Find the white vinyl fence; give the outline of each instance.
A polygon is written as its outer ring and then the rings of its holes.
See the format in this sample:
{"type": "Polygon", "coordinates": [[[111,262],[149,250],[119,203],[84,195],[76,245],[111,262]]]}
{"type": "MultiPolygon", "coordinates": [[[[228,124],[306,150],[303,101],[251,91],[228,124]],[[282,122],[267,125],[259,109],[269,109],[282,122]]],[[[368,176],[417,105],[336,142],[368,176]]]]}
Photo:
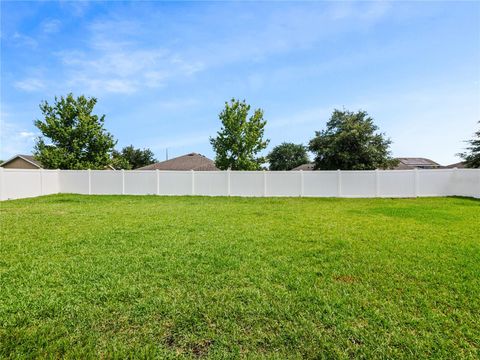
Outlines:
{"type": "Polygon", "coordinates": [[[92,194],[169,195],[243,196],[260,197],[292,196],[315,197],[406,197],[429,196],[459,196],[480,197],[480,169],[393,170],[353,171],[185,171],[154,171],[70,170],[38,170],[6,169],[0,168],[0,200],[23,198],[58,193],[92,194]]]}

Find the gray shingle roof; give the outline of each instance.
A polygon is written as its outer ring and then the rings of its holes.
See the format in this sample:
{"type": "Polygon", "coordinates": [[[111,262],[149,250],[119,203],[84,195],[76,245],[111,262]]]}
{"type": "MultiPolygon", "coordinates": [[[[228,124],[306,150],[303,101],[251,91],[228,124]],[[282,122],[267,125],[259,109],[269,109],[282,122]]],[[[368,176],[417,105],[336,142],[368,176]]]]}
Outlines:
{"type": "Polygon", "coordinates": [[[188,170],[205,171],[214,171],[219,170],[215,165],[214,161],[208,158],[203,155],[195,153],[191,153],[185,155],[170,159],[165,161],[152,164],[136,169],[139,170],[159,170],[184,171],[188,170]]]}
{"type": "Polygon", "coordinates": [[[305,163],[307,164],[303,164],[292,169],[290,170],[293,171],[299,171],[301,170],[306,171],[310,171],[314,170],[314,163],[305,163]]]}
{"type": "Polygon", "coordinates": [[[465,162],[461,161],[463,162],[460,162],[452,164],[446,166],[446,168],[465,168],[465,162]]]}
{"type": "Polygon", "coordinates": [[[411,158],[407,157],[403,157],[401,158],[397,158],[399,161],[398,165],[393,169],[398,170],[421,168],[427,169],[432,168],[441,168],[441,165],[430,159],[417,157],[413,157],[411,158]]]}
{"type": "Polygon", "coordinates": [[[408,166],[440,166],[440,165],[432,160],[425,158],[397,158],[400,162],[401,163],[408,166]]]}

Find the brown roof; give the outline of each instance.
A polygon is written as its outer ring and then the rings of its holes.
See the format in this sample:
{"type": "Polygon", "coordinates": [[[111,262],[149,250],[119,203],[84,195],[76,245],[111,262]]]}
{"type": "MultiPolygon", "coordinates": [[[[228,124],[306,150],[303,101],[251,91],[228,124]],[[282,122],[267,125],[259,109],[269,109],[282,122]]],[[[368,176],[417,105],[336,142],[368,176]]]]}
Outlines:
{"type": "Polygon", "coordinates": [[[34,156],[32,155],[28,155],[18,154],[4,162],[0,165],[0,166],[4,166],[14,160],[18,158],[21,158],[26,161],[31,163],[39,168],[42,168],[42,164],[39,161],[35,160],[34,156]]]}
{"type": "Polygon", "coordinates": [[[399,164],[393,169],[399,170],[404,169],[425,168],[439,168],[442,166],[432,160],[425,158],[408,158],[404,157],[406,158],[397,158],[398,161],[399,159],[399,164]]]}
{"type": "Polygon", "coordinates": [[[445,166],[445,168],[465,168],[465,162],[460,162],[456,163],[445,166]]]}
{"type": "Polygon", "coordinates": [[[306,171],[313,171],[314,169],[314,163],[305,163],[307,164],[303,164],[292,169],[290,170],[293,171],[301,171],[299,170],[306,171]]]}
{"type": "Polygon", "coordinates": [[[192,153],[170,159],[165,161],[152,164],[136,169],[139,170],[172,170],[179,171],[191,170],[202,171],[214,171],[219,170],[215,165],[214,161],[200,154],[195,153],[192,153]]]}

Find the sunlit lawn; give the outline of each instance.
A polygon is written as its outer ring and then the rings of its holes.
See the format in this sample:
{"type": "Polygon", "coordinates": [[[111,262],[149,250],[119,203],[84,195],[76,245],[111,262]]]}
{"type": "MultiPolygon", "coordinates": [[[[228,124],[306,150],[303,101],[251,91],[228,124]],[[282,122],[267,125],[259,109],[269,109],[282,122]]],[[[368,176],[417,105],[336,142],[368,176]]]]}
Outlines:
{"type": "Polygon", "coordinates": [[[480,201],[459,198],[389,199],[211,198],[199,197],[107,196],[55,195],[0,203],[0,357],[140,358],[191,357],[232,358],[476,358],[480,357],[480,201]]]}

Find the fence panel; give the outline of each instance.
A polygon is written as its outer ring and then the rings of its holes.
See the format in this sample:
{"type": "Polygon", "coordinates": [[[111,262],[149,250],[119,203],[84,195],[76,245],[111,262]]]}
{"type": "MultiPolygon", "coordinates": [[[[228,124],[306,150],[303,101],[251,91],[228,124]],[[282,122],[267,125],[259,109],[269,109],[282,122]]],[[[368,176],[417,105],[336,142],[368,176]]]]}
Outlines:
{"type": "Polygon", "coordinates": [[[341,181],[341,187],[340,196],[351,197],[376,197],[376,175],[375,171],[340,171],[341,181]]]}
{"type": "Polygon", "coordinates": [[[42,180],[40,171],[36,170],[18,169],[13,170],[7,169],[2,169],[1,190],[1,200],[34,197],[42,194],[42,180]]]}
{"type": "Polygon", "coordinates": [[[198,171],[194,175],[194,187],[195,195],[216,196],[224,196],[228,195],[228,182],[229,172],[198,171]]]}
{"type": "Polygon", "coordinates": [[[454,169],[452,177],[453,185],[451,191],[456,195],[463,196],[467,196],[480,197],[480,170],[474,169],[454,169]]]}
{"type": "Polygon", "coordinates": [[[84,170],[61,170],[59,173],[59,182],[60,192],[63,193],[89,194],[89,187],[88,172],[84,170]]]}
{"type": "Polygon", "coordinates": [[[377,194],[381,197],[416,197],[416,175],[414,170],[387,170],[385,171],[378,171],[378,190],[377,194]]]}
{"type": "Polygon", "coordinates": [[[41,170],[41,174],[42,178],[41,181],[42,191],[42,195],[46,195],[59,193],[60,192],[59,185],[59,181],[58,179],[59,175],[59,171],[55,170],[41,170]]]}
{"type": "Polygon", "coordinates": [[[46,170],[7,169],[0,168],[0,200],[30,197],[58,193],[99,194],[134,194],[143,195],[152,194],[165,195],[250,196],[364,197],[403,197],[426,196],[449,196],[454,195],[480,197],[480,169],[452,169],[376,171],[281,171],[277,172],[257,171],[221,171],[213,172],[167,171],[46,170]]]}
{"type": "Polygon", "coordinates": [[[122,194],[122,172],[118,171],[93,170],[90,172],[90,176],[91,188],[90,193],[99,195],[104,194],[111,194],[113,195],[118,194],[122,194]]]}
{"type": "Polygon", "coordinates": [[[303,196],[312,197],[333,197],[338,196],[338,171],[303,171],[303,196]]]}
{"type": "Polygon", "coordinates": [[[157,193],[157,175],[155,171],[124,171],[124,193],[132,195],[151,195],[157,193]]]}
{"type": "Polygon", "coordinates": [[[266,172],[266,196],[302,196],[302,173],[298,171],[274,171],[270,172],[266,172]]]}
{"type": "Polygon", "coordinates": [[[231,195],[236,196],[249,196],[256,197],[265,195],[265,173],[261,171],[231,171],[230,176],[230,189],[231,195]]]}
{"type": "Polygon", "coordinates": [[[453,175],[454,169],[436,169],[432,170],[418,170],[418,196],[443,196],[454,195],[453,186],[453,175]]]}
{"type": "Polygon", "coordinates": [[[159,171],[159,195],[192,195],[194,189],[192,189],[192,172],[188,171],[159,171]]]}

